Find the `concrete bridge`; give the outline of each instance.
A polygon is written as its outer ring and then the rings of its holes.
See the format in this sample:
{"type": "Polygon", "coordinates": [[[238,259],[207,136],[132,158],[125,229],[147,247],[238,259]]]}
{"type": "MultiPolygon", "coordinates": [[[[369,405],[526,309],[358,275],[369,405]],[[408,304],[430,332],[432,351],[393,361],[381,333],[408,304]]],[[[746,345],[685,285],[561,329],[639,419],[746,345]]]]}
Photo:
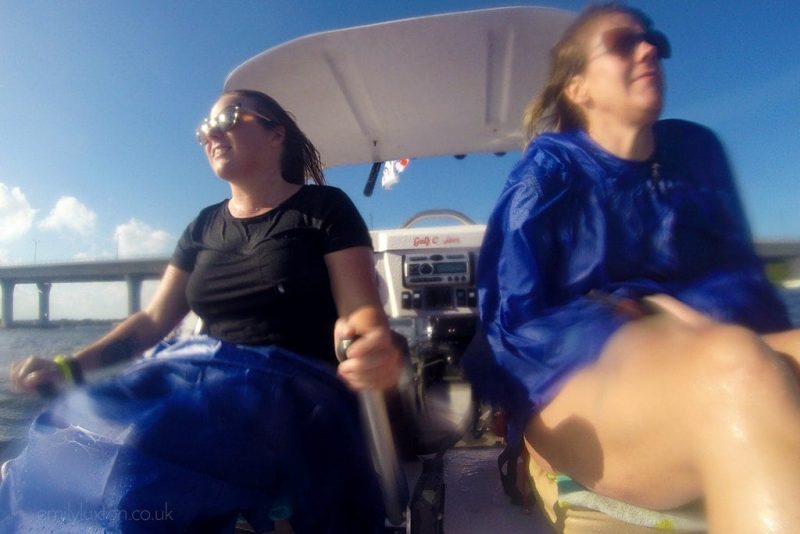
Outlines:
{"type": "Polygon", "coordinates": [[[39,325],[46,325],[49,321],[49,294],[53,283],[126,281],[128,288],[128,311],[130,315],[141,308],[141,284],[146,279],[160,279],[168,262],[168,258],[151,258],[104,261],[4,266],[0,267],[0,285],[2,289],[2,315],[3,325],[7,327],[14,325],[13,312],[13,295],[15,286],[19,284],[36,284],[39,291],[39,325]]]}
{"type": "Polygon", "coordinates": [[[767,269],[767,274],[771,275],[771,279],[777,279],[785,282],[792,281],[796,285],[800,277],[800,241],[776,240],[763,240],[755,242],[755,248],[758,255],[763,259],[767,269]]]}
{"type": "MultiPolygon", "coordinates": [[[[800,241],[794,240],[760,240],[755,242],[755,248],[758,255],[767,263],[779,261],[787,261],[800,259],[800,241]]],[[[794,273],[800,277],[800,269],[794,273]]]]}
{"type": "MultiPolygon", "coordinates": [[[[128,288],[128,311],[130,315],[141,308],[141,284],[146,279],[160,279],[168,262],[167,258],[141,259],[25,265],[0,267],[0,285],[2,289],[2,318],[4,326],[13,326],[13,294],[15,286],[19,284],[36,284],[39,291],[39,324],[46,325],[49,321],[49,293],[53,283],[82,282],[126,281],[128,288]]],[[[780,265],[782,276],[791,279],[800,279],[800,241],[777,240],[769,241],[756,241],[756,251],[767,264],[780,265]]]]}

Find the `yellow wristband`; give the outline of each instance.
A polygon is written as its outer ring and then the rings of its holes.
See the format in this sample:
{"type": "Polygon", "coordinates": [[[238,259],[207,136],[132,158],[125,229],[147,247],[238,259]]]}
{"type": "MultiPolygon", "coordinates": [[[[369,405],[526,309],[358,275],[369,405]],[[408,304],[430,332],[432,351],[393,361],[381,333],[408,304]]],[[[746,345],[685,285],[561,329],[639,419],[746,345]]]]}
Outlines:
{"type": "Polygon", "coordinates": [[[75,378],[73,374],[72,369],[68,361],[66,356],[62,354],[58,354],[53,358],[53,362],[58,366],[67,383],[71,385],[75,384],[75,378]]]}

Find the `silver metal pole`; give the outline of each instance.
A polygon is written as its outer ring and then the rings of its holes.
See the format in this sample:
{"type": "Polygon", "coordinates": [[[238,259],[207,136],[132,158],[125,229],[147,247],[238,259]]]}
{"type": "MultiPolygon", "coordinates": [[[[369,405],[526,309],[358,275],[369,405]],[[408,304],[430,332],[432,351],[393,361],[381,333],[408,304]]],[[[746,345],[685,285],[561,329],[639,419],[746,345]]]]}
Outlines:
{"type": "MultiPolygon", "coordinates": [[[[375,470],[381,487],[386,515],[389,522],[394,525],[400,525],[404,523],[409,495],[407,481],[400,465],[389,420],[384,397],[382,391],[374,390],[360,390],[358,397],[370,449],[373,466],[375,470]]],[[[355,339],[345,339],[340,342],[336,352],[340,361],[346,359],[346,350],[355,339]]]]}

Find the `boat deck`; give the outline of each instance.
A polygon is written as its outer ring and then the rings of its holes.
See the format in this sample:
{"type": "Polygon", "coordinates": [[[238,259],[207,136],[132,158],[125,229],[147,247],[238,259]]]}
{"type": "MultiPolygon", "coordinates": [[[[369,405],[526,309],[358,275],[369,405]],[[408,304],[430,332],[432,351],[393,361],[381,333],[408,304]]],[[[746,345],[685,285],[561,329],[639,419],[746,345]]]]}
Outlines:
{"type": "Polygon", "coordinates": [[[460,447],[452,449],[444,455],[446,489],[444,523],[444,532],[448,534],[483,534],[493,532],[507,534],[551,534],[553,531],[546,520],[537,509],[527,512],[520,506],[512,505],[503,490],[497,468],[497,458],[503,448],[495,446],[486,447],[460,447]]]}
{"type": "MultiPolygon", "coordinates": [[[[432,521],[425,526],[418,524],[410,527],[411,532],[458,534],[483,534],[495,532],[505,534],[550,534],[554,532],[547,521],[537,509],[526,511],[520,506],[512,505],[508,497],[503,491],[497,468],[497,458],[502,450],[502,446],[492,444],[484,438],[480,443],[474,442],[468,446],[462,442],[444,455],[444,515],[441,531],[438,527],[430,528],[432,521]]],[[[415,487],[421,474],[421,462],[412,462],[403,465],[411,487],[415,487]]],[[[292,530],[287,521],[279,521],[271,534],[292,534],[292,530]]],[[[237,534],[251,534],[255,531],[242,521],[236,529],[237,534]]],[[[407,525],[400,530],[409,531],[407,525]]]]}

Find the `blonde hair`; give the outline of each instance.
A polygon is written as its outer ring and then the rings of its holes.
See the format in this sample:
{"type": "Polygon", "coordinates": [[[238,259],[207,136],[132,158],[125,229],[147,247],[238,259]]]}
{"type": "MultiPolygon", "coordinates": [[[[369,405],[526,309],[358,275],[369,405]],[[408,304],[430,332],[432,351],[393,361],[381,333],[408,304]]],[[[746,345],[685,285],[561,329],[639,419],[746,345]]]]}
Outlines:
{"type": "Polygon", "coordinates": [[[523,113],[522,126],[527,144],[538,135],[547,131],[562,132],[577,128],[585,128],[585,118],[579,108],[572,103],[565,95],[565,89],[574,76],[581,73],[585,67],[587,59],[585,45],[586,34],[593,23],[603,17],[614,14],[623,14],[631,16],[640,22],[645,29],[652,27],[652,21],[642,11],[615,3],[588,6],[568,28],[562,37],[551,50],[550,55],[551,59],[548,77],[545,85],[541,92],[529,102],[523,113]]]}

